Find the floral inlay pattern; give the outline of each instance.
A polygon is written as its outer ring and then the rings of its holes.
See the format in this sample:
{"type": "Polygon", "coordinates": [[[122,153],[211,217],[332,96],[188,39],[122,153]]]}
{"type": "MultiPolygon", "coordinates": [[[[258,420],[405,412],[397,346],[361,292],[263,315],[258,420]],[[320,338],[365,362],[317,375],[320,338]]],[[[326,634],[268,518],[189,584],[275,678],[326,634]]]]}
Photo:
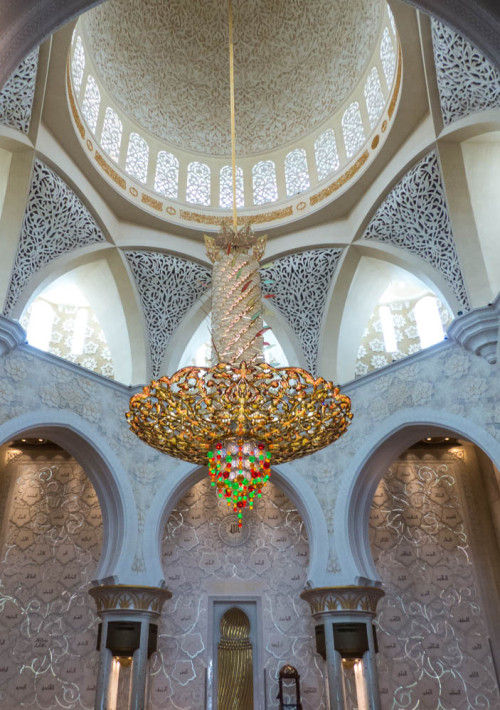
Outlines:
{"type": "Polygon", "coordinates": [[[395,462],[384,477],[375,494],[370,517],[370,540],[375,561],[387,594],[379,604],[377,617],[379,648],[379,682],[384,710],[396,707],[419,707],[431,710],[440,707],[472,709],[479,706],[493,710],[499,705],[500,699],[488,641],[488,633],[480,600],[467,532],[465,528],[458,498],[457,478],[460,473],[460,461],[449,454],[435,455],[420,451],[406,454],[395,462]]]}
{"type": "Polygon", "coordinates": [[[204,267],[190,261],[164,253],[140,251],[127,251],[126,256],[133,273],[143,308],[148,330],[153,376],[159,377],[161,364],[165,353],[168,341],[189,309],[204,292],[210,283],[210,271],[204,267]]]}
{"type": "Polygon", "coordinates": [[[317,249],[297,253],[278,259],[268,268],[262,270],[263,286],[263,294],[273,294],[273,302],[291,326],[302,348],[309,370],[314,374],[316,370],[320,335],[324,309],[330,285],[342,253],[342,249],[317,249]]]}
{"type": "Polygon", "coordinates": [[[469,302],[454,242],[440,170],[436,153],[432,151],[413,167],[394,188],[379,208],[363,235],[364,239],[375,240],[403,248],[418,256],[439,271],[450,287],[458,301],[465,310],[469,310],[469,302]]]}
{"type": "Polygon", "coordinates": [[[26,57],[11,75],[0,92],[0,124],[8,126],[19,130],[26,134],[29,132],[36,80],[38,65],[39,48],[37,47],[26,57]]]}
{"type": "Polygon", "coordinates": [[[39,452],[34,458],[20,451],[12,450],[13,459],[2,475],[10,477],[12,490],[11,504],[7,511],[7,524],[1,564],[0,607],[2,611],[0,634],[0,700],[3,708],[26,706],[37,708],[63,707],[69,710],[89,710],[94,707],[98,654],[95,650],[97,620],[94,605],[87,591],[100,555],[102,532],[102,518],[95,491],[79,465],[63,452],[50,455],[39,452]]]}
{"type": "Polygon", "coordinates": [[[16,255],[4,311],[7,315],[11,313],[20,296],[33,274],[59,256],[83,246],[105,241],[103,234],[86,207],[61,177],[36,158],[34,165],[32,180],[18,248],[16,255]]]}
{"type": "Polygon", "coordinates": [[[479,50],[463,37],[447,26],[432,17],[431,23],[435,65],[443,119],[445,126],[478,111],[500,107],[500,71],[489,62],[479,50]]]}

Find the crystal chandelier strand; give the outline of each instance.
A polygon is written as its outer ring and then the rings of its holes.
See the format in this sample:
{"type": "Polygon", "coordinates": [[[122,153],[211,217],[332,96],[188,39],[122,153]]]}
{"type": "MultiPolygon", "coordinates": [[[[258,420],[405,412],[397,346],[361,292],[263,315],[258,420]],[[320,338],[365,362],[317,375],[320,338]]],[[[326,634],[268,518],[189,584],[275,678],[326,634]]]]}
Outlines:
{"type": "Polygon", "coordinates": [[[212,311],[212,336],[214,348],[214,362],[225,362],[233,364],[244,362],[255,364],[263,361],[263,338],[260,334],[263,328],[262,313],[262,299],[259,264],[253,256],[243,253],[221,254],[213,266],[212,311]]]}

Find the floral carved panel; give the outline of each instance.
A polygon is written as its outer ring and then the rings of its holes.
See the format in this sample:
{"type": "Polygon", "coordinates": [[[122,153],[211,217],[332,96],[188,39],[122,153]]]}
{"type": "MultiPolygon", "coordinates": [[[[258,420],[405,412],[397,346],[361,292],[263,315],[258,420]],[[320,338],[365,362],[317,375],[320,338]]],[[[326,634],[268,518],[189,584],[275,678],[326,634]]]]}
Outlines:
{"type": "Polygon", "coordinates": [[[475,46],[446,25],[432,18],[432,36],[436,74],[444,124],[448,125],[475,112],[500,107],[500,71],[489,62],[475,46]]]}
{"type": "Polygon", "coordinates": [[[264,294],[273,297],[273,302],[292,328],[303,350],[308,367],[312,373],[315,373],[317,363],[320,333],[324,310],[330,285],[342,253],[342,249],[316,249],[293,254],[276,260],[270,267],[261,270],[264,294]]]}
{"type": "Polygon", "coordinates": [[[386,592],[378,607],[379,681],[383,710],[402,707],[417,707],[426,710],[441,708],[499,708],[500,698],[488,640],[488,632],[479,594],[473,559],[459,503],[457,485],[462,463],[452,455],[428,453],[420,450],[403,456],[392,465],[375,493],[370,519],[370,539],[373,555],[386,592]]]}
{"type": "Polygon", "coordinates": [[[10,454],[17,454],[2,475],[11,479],[12,493],[8,510],[0,564],[0,704],[5,709],[29,706],[33,709],[63,707],[68,709],[89,710],[94,707],[98,655],[95,649],[97,634],[97,622],[94,604],[87,591],[100,555],[102,532],[101,512],[95,491],[80,466],[63,452],[52,453],[37,451],[34,456],[11,449],[10,454]]]}
{"type": "Polygon", "coordinates": [[[210,283],[210,272],[207,268],[185,259],[158,252],[128,251],[126,257],[133,273],[140,297],[148,330],[153,374],[154,378],[160,375],[160,369],[169,339],[174,332],[189,309],[204,292],[210,283]]]}
{"type": "Polygon", "coordinates": [[[393,189],[378,209],[363,235],[363,239],[378,241],[400,247],[421,258],[440,273],[449,286],[464,310],[469,310],[469,301],[454,241],[437,155],[433,150],[413,167],[393,189]]]}
{"type": "Polygon", "coordinates": [[[91,214],[79,198],[61,177],[43,163],[37,159],[34,164],[30,190],[4,311],[6,315],[10,314],[33,275],[56,258],[78,248],[105,241],[103,234],[91,214]]]}
{"type": "Polygon", "coordinates": [[[29,132],[38,65],[39,48],[38,47],[26,57],[11,75],[0,92],[0,124],[14,128],[26,134],[29,132]]]}

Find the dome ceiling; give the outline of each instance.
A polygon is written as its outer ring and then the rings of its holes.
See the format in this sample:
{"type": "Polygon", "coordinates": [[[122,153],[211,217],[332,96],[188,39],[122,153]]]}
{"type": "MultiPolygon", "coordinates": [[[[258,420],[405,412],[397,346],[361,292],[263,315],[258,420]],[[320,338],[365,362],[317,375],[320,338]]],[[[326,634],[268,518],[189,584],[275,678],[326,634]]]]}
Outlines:
{"type": "MultiPolygon", "coordinates": [[[[184,149],[214,155],[228,155],[230,151],[227,29],[227,5],[226,0],[123,0],[108,0],[84,16],[86,40],[102,82],[124,112],[163,141],[184,149]]],[[[376,44],[382,15],[382,0],[276,0],[234,0],[234,19],[237,149],[240,156],[271,150],[301,138],[325,121],[349,96],[366,68],[376,44]]]]}

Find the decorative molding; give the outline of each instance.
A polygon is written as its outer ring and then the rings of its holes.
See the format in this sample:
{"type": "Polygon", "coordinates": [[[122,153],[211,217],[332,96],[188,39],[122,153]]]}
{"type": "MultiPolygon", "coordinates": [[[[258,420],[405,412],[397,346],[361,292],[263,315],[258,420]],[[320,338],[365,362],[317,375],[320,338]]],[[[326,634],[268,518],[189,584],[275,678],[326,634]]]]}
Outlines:
{"type": "Polygon", "coordinates": [[[32,179],[18,247],[4,310],[4,315],[10,315],[20,296],[33,275],[56,258],[81,247],[105,241],[103,234],[88,210],[79,198],[61,177],[36,158],[34,163],[32,179]]]}
{"type": "Polygon", "coordinates": [[[118,585],[101,585],[89,589],[89,593],[95,601],[97,609],[97,613],[101,615],[106,612],[127,612],[131,613],[142,612],[146,612],[160,616],[164,602],[171,598],[172,594],[167,588],[161,588],[140,586],[118,585]]]}
{"type": "Polygon", "coordinates": [[[273,302],[292,328],[300,343],[309,369],[314,374],[316,369],[323,314],[330,285],[342,253],[342,249],[315,249],[289,255],[277,260],[269,267],[261,271],[263,292],[268,296],[273,295],[273,302]]]}
{"type": "Polygon", "coordinates": [[[467,350],[485,359],[488,363],[493,364],[497,363],[500,310],[500,293],[493,302],[487,306],[475,309],[468,313],[455,319],[447,330],[448,338],[454,341],[467,350]]]}
{"type": "MultiPolygon", "coordinates": [[[[293,212],[293,207],[290,206],[280,209],[267,212],[238,217],[238,224],[249,224],[254,225],[273,221],[292,216],[293,212]]],[[[218,216],[200,213],[184,210],[180,210],[180,217],[184,220],[207,225],[220,226],[227,221],[227,216],[218,216]]]]}
{"type": "Polygon", "coordinates": [[[338,178],[330,184],[309,198],[310,205],[313,206],[325,199],[342,187],[356,174],[367,161],[369,157],[369,153],[366,149],[362,154],[350,168],[338,178]]]}
{"type": "Polygon", "coordinates": [[[26,341],[26,334],[20,323],[17,322],[0,315],[0,355],[3,355],[12,350],[26,341]]]}
{"type": "Polygon", "coordinates": [[[432,17],[431,23],[435,65],[443,122],[447,125],[476,112],[500,107],[500,71],[488,61],[484,55],[467,40],[448,26],[432,17]]]}
{"type": "Polygon", "coordinates": [[[435,151],[431,151],[411,169],[393,189],[378,209],[363,235],[363,239],[387,243],[402,248],[419,257],[438,271],[449,285],[461,306],[468,311],[470,307],[467,293],[455,246],[437,155],[435,151]]]}
{"type": "Polygon", "coordinates": [[[386,593],[379,587],[346,586],[344,587],[331,587],[308,589],[304,590],[299,596],[309,603],[312,615],[315,616],[319,614],[335,612],[342,614],[346,612],[353,612],[368,613],[375,616],[378,602],[386,593]]]}
{"type": "Polygon", "coordinates": [[[127,251],[125,254],[134,276],[143,308],[148,330],[153,377],[159,376],[159,372],[169,339],[172,335],[189,309],[205,291],[211,280],[210,271],[205,267],[185,259],[164,253],[143,251],[127,251]]]}
{"type": "Polygon", "coordinates": [[[28,54],[11,75],[0,92],[0,125],[5,125],[19,130],[26,134],[29,132],[38,65],[39,47],[28,54]]]}

